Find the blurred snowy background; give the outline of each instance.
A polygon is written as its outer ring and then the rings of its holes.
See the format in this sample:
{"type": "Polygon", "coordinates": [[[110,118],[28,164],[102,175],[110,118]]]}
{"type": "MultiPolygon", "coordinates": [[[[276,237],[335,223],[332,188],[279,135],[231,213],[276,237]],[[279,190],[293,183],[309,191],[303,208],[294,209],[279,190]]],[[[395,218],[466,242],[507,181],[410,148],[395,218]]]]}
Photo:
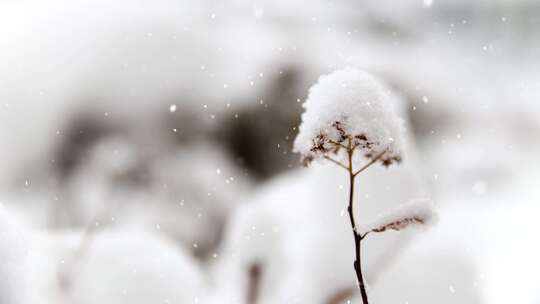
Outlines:
{"type": "Polygon", "coordinates": [[[303,169],[291,148],[307,91],[320,75],[350,65],[375,73],[400,93],[402,113],[409,121],[410,150],[402,166],[390,168],[374,167],[358,179],[357,216],[364,223],[389,207],[422,197],[431,197],[439,209],[440,224],[427,231],[413,231],[370,238],[364,252],[369,290],[373,303],[430,303],[540,304],[538,215],[540,211],[540,2],[533,0],[437,0],[339,1],[241,0],[211,1],[1,0],[0,5],[0,303],[100,303],[211,303],[266,304],[292,303],[321,304],[359,303],[353,267],[353,243],[346,214],[347,174],[330,164],[303,169]]]}

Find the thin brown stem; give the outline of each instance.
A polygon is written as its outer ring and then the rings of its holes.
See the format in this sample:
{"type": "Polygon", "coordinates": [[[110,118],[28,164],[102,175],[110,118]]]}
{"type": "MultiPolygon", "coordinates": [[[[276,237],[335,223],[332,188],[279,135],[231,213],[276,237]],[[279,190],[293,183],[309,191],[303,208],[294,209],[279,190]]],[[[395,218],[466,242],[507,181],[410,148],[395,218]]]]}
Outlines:
{"type": "Polygon", "coordinates": [[[257,263],[252,264],[248,271],[248,275],[249,277],[247,295],[246,304],[255,304],[258,302],[260,287],[260,283],[262,275],[262,266],[257,263]]]}
{"type": "Polygon", "coordinates": [[[348,167],[343,164],[340,162],[330,157],[325,155],[324,158],[343,168],[348,170],[348,167]]]}
{"type": "Polygon", "coordinates": [[[367,231],[369,232],[365,232],[363,235],[362,233],[360,237],[362,241],[371,231],[367,231]]]}
{"type": "MultiPolygon", "coordinates": [[[[368,163],[361,168],[352,174],[355,176],[362,172],[378,161],[386,152],[386,150],[379,154],[368,163]]],[[[352,152],[349,153],[352,154],[352,152]]]]}
{"type": "Polygon", "coordinates": [[[354,200],[355,178],[358,174],[364,171],[379,160],[381,159],[386,152],[386,150],[375,156],[372,160],[356,171],[353,168],[353,154],[358,145],[353,145],[351,137],[348,137],[347,147],[341,143],[333,141],[329,142],[338,147],[344,148],[347,152],[348,156],[348,164],[345,165],[329,156],[324,156],[324,158],[347,170],[349,174],[349,181],[350,185],[348,211],[355,244],[355,260],[353,265],[355,270],[363,304],[369,304],[366,287],[363,276],[361,257],[361,241],[370,233],[368,232],[362,234],[358,231],[353,211],[354,209],[354,200]]]}
{"type": "Polygon", "coordinates": [[[329,140],[329,143],[334,144],[332,145],[338,146],[344,149],[347,149],[348,151],[349,148],[341,143],[337,142],[333,140],[329,140]]]}
{"type": "Polygon", "coordinates": [[[361,294],[363,304],[369,304],[366,290],[362,272],[361,257],[361,245],[362,237],[357,230],[356,224],[353,212],[354,202],[354,195],[355,175],[353,168],[353,154],[354,150],[352,146],[352,142],[349,138],[348,145],[348,168],[350,185],[349,200],[348,211],[355,244],[355,255],[354,268],[356,273],[358,284],[361,294]]]}

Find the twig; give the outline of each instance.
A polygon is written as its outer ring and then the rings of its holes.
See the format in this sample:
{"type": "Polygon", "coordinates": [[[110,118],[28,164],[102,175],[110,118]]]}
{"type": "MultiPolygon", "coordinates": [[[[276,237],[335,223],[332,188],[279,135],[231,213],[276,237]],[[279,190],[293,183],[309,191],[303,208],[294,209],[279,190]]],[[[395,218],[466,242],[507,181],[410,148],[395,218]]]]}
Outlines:
{"type": "Polygon", "coordinates": [[[326,155],[325,154],[324,158],[345,169],[348,170],[348,167],[343,164],[340,162],[326,155]]]}
{"type": "Polygon", "coordinates": [[[362,167],[355,172],[353,168],[353,158],[354,152],[358,145],[354,145],[350,136],[349,135],[347,146],[346,146],[341,143],[331,140],[329,142],[339,148],[340,147],[346,149],[348,156],[348,165],[345,165],[338,161],[327,155],[324,155],[324,158],[341,167],[347,170],[349,174],[349,180],[350,184],[348,212],[354,239],[355,245],[355,255],[354,268],[356,273],[358,285],[360,290],[363,304],[369,304],[367,293],[362,271],[361,252],[361,241],[370,233],[368,232],[363,234],[357,230],[356,224],[353,211],[354,201],[354,193],[355,177],[359,174],[364,171],[383,157],[387,150],[380,153],[362,167]]]}
{"type": "Polygon", "coordinates": [[[354,192],[355,176],[353,168],[353,156],[354,150],[352,147],[352,142],[349,137],[348,146],[348,168],[350,185],[349,200],[348,211],[355,244],[355,248],[356,258],[353,265],[356,273],[358,284],[361,294],[363,304],[369,304],[366,290],[362,272],[361,255],[361,244],[362,238],[357,231],[357,229],[353,212],[354,200],[354,192]]]}
{"type": "Polygon", "coordinates": [[[328,142],[335,145],[348,150],[348,147],[344,145],[341,143],[337,142],[333,140],[329,140],[328,142]]]}
{"type": "MultiPolygon", "coordinates": [[[[352,175],[355,176],[362,172],[368,168],[380,159],[386,152],[386,150],[379,154],[368,163],[361,168],[352,175]]],[[[352,152],[351,153],[352,155],[352,152]]]]}

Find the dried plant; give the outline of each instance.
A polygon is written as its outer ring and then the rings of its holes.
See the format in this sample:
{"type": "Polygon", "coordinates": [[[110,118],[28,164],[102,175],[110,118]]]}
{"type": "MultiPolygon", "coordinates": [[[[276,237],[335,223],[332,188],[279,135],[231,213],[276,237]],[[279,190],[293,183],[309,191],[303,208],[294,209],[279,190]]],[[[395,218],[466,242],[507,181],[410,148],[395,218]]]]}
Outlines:
{"type": "Polygon", "coordinates": [[[359,227],[354,215],[355,178],[371,166],[377,163],[387,167],[401,162],[403,123],[394,111],[392,97],[384,86],[369,74],[355,69],[348,68],[320,78],[318,83],[311,88],[308,99],[304,105],[305,111],[303,115],[299,134],[295,142],[295,151],[301,153],[303,165],[307,166],[317,159],[324,159],[348,171],[350,190],[347,208],[355,245],[355,256],[354,267],[363,303],[368,304],[368,296],[362,268],[362,242],[369,233],[379,233],[389,230],[401,230],[412,224],[424,224],[432,218],[430,203],[424,200],[402,206],[363,229],[359,227]],[[366,164],[358,165],[362,159],[362,154],[367,160],[366,164]]]}
{"type": "MultiPolygon", "coordinates": [[[[315,153],[322,153],[324,158],[341,167],[347,170],[349,177],[349,182],[350,186],[348,207],[347,208],[352,229],[355,246],[355,257],[354,266],[362,299],[364,304],[368,304],[368,298],[362,270],[361,256],[361,250],[362,240],[366,237],[367,233],[361,234],[356,222],[353,211],[354,203],[354,188],[356,176],[378,161],[387,166],[400,161],[400,157],[385,155],[388,151],[384,150],[376,155],[372,154],[365,154],[370,161],[360,168],[356,170],[353,165],[353,161],[354,153],[359,149],[370,147],[372,144],[363,133],[355,136],[346,133],[341,127],[342,123],[337,121],[332,124],[341,136],[338,141],[329,140],[326,136],[321,135],[314,139],[311,151],[315,153]],[[343,163],[335,159],[333,155],[337,154],[340,150],[344,150],[347,155],[348,163],[343,163]]],[[[304,158],[303,163],[310,164],[306,159],[312,160],[312,156],[308,156],[308,158],[304,158]]]]}

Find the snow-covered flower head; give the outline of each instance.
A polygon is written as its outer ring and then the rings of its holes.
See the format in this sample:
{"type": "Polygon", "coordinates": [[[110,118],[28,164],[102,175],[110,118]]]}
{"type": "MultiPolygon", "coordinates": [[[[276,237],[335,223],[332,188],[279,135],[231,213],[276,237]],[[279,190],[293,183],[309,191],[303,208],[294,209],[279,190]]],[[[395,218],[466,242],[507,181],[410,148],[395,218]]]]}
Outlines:
{"type": "Polygon", "coordinates": [[[343,161],[347,154],[346,148],[359,150],[366,157],[372,160],[379,160],[386,166],[400,161],[403,141],[404,123],[402,119],[398,117],[394,108],[395,98],[384,84],[368,73],[354,68],[346,68],[320,77],[317,83],[310,88],[308,97],[303,106],[306,110],[302,115],[302,122],[299,128],[299,133],[294,144],[294,151],[301,154],[304,164],[308,164],[314,159],[334,154],[343,161]]]}

